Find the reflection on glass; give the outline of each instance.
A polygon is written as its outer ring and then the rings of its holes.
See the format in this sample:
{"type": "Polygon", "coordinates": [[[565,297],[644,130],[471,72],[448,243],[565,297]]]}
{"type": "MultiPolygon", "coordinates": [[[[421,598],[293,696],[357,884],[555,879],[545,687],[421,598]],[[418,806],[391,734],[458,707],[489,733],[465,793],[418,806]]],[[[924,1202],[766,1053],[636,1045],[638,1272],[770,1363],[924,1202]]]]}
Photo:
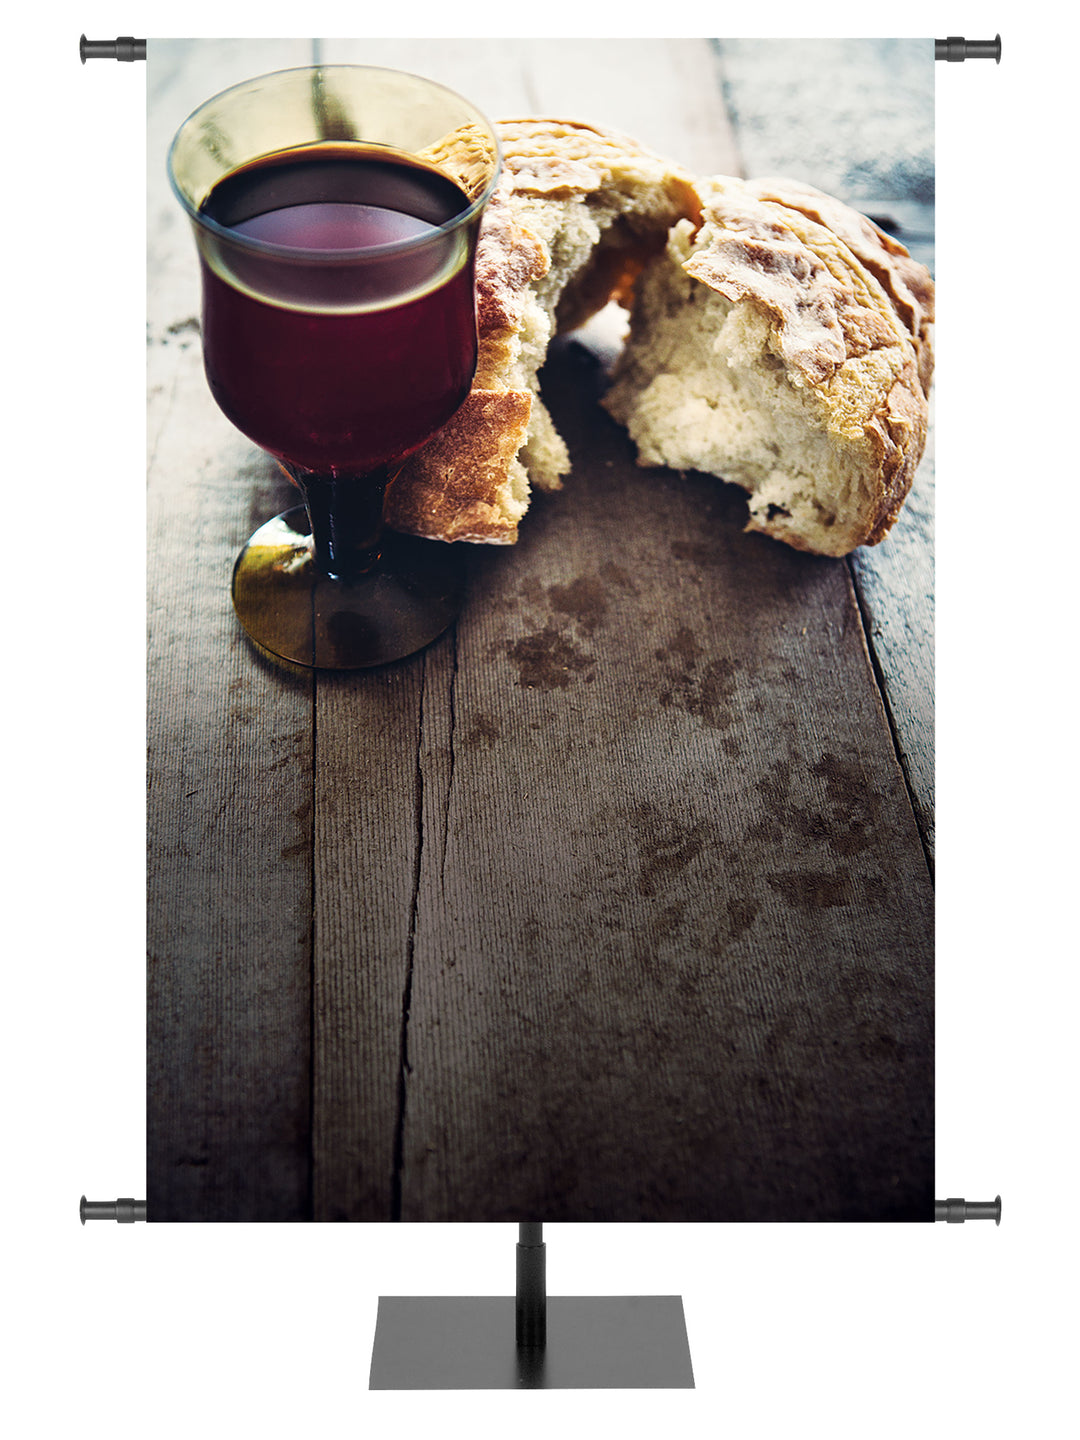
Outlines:
{"type": "Polygon", "coordinates": [[[488,122],[467,101],[427,80],[393,71],[343,65],[284,71],[246,82],[208,101],[181,126],[169,156],[170,179],[193,224],[202,273],[204,362],[209,386],[219,407],[241,431],[278,460],[299,488],[305,504],[269,521],[253,535],[235,565],[232,596],[240,620],[257,645],[279,657],[308,666],[356,669],[409,655],[442,633],[461,606],[460,565],[452,548],[383,531],[383,495],[401,461],[442,427],[467,396],[476,364],[474,261],[479,222],[498,175],[498,142],[488,122]]]}

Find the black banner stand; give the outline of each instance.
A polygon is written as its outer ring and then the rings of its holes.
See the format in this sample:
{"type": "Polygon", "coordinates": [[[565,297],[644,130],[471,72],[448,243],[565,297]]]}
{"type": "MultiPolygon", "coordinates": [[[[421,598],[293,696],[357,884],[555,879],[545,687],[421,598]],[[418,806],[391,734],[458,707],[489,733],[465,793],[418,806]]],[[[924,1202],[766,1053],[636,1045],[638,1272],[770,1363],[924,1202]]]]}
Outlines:
{"type": "MultiPolygon", "coordinates": [[[[521,1223],[517,1251],[517,1288],[515,1297],[380,1297],[369,1384],[372,1390],[548,1388],[694,1388],[694,1381],[681,1296],[547,1297],[541,1223],[521,1223]]],[[[80,36],[80,60],[107,59],[123,62],[146,61],[147,40],[124,36],[110,41],[92,41],[80,36]]],[[[958,36],[935,40],[935,60],[955,63],[971,59],[1001,60],[1001,37],[989,41],[970,41],[958,36]]],[[[146,1200],[88,1201],[84,1195],[80,1203],[80,1220],[147,1221],[146,1200]]],[[[977,1219],[1001,1221],[1001,1196],[991,1202],[935,1201],[934,1220],[955,1224],[977,1219]]]]}
{"type": "Polygon", "coordinates": [[[695,1388],[681,1296],[547,1297],[545,1254],[541,1223],[520,1224],[515,1297],[380,1297],[369,1384],[371,1390],[523,1389],[544,1388],[695,1388]]]}
{"type": "MultiPolygon", "coordinates": [[[[681,1296],[546,1297],[546,1252],[540,1222],[519,1225],[515,1297],[380,1297],[369,1381],[371,1390],[534,1389],[640,1389],[695,1388],[681,1296]]],[[[991,1202],[969,1202],[961,1198],[934,1201],[934,1221],[955,1224],[973,1220],[1001,1221],[1002,1203],[999,1195],[991,1202]]],[[[147,1221],[146,1200],[88,1201],[84,1195],[80,1203],[80,1220],[147,1221]]]]}

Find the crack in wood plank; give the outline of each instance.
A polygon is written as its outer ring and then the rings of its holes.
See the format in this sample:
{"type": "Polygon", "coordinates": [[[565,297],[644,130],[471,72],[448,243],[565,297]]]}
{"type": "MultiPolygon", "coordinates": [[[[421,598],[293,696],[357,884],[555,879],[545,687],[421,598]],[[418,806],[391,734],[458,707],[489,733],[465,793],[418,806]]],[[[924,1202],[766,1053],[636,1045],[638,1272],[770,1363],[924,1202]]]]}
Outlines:
{"type": "Polygon", "coordinates": [[[424,850],[424,792],[423,749],[427,692],[428,665],[426,655],[422,662],[419,709],[416,740],[415,844],[410,915],[407,943],[405,972],[401,1008],[397,1113],[393,1144],[393,1167],[391,1185],[390,1220],[402,1220],[403,1194],[404,1144],[408,1093],[408,1076],[411,1071],[408,1042],[415,958],[416,936],[424,850]]]}
{"type": "Polygon", "coordinates": [[[931,884],[935,882],[934,851],[918,789],[909,758],[902,742],[900,726],[891,701],[887,676],[873,636],[870,612],[856,568],[849,557],[846,562],[870,666],[888,725],[897,764],[900,770],[919,837],[931,884]]]}
{"type": "Polygon", "coordinates": [[[304,1218],[309,1221],[315,1219],[316,1123],[317,986],[317,855],[316,851],[318,776],[318,671],[313,669],[311,679],[311,740],[310,751],[311,773],[310,796],[310,883],[308,1034],[308,1093],[307,1168],[304,1218]]]}
{"type": "Polygon", "coordinates": [[[456,693],[458,676],[459,658],[457,628],[455,623],[452,635],[452,667],[449,687],[448,708],[449,735],[448,740],[448,761],[449,769],[443,808],[442,852],[440,859],[440,891],[445,892],[445,874],[446,858],[449,845],[449,829],[455,769],[456,735],[456,693]]]}

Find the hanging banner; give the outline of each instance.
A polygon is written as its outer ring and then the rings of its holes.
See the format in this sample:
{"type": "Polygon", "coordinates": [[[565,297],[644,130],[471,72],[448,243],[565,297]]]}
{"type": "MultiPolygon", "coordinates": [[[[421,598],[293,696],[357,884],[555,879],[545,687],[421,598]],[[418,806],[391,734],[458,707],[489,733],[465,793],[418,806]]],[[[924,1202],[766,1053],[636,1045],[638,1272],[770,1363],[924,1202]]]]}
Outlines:
{"type": "Polygon", "coordinates": [[[932,497],[933,40],[701,41],[150,40],[148,47],[149,762],[148,1219],[169,1220],[571,1221],[934,1220],[932,497]]]}

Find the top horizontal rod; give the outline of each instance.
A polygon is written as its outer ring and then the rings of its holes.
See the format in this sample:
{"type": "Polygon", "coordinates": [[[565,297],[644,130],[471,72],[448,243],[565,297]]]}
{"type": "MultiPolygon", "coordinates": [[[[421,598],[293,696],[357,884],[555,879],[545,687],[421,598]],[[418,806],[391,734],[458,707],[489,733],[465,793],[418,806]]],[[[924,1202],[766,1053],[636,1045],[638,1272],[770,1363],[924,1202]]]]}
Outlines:
{"type": "MultiPolygon", "coordinates": [[[[991,40],[967,40],[961,35],[949,35],[946,39],[933,41],[933,59],[943,60],[993,60],[1001,66],[1001,36],[997,35],[991,40]]],[[[79,39],[79,58],[85,66],[86,60],[144,60],[147,56],[147,41],[135,39],[133,35],[118,35],[116,40],[88,40],[84,34],[79,39]]]]}

